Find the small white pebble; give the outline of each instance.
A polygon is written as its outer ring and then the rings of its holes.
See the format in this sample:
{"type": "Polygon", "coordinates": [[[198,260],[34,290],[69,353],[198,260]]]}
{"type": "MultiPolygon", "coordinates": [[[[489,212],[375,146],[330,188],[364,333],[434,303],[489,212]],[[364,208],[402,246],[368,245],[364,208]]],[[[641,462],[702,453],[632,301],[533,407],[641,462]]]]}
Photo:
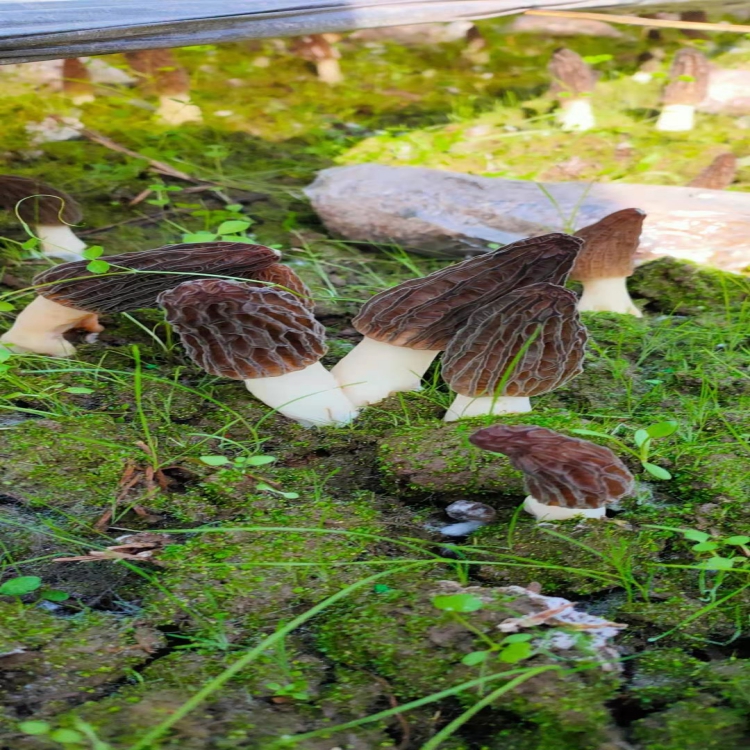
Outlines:
{"type": "Polygon", "coordinates": [[[214,112],[214,115],[218,117],[228,117],[233,115],[235,111],[229,110],[221,110],[214,112]]]}
{"type": "Polygon", "coordinates": [[[252,59],[252,66],[260,68],[268,68],[271,63],[270,58],[264,56],[260,56],[252,59]]]}

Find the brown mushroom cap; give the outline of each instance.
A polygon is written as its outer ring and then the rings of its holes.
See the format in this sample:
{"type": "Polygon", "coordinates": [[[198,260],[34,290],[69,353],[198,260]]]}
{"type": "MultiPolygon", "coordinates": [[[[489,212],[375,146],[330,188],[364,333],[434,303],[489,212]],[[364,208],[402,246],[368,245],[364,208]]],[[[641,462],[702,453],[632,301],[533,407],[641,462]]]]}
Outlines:
{"type": "Polygon", "coordinates": [[[669,72],[670,81],[663,93],[662,100],[664,105],[679,104],[697,106],[706,96],[708,91],[709,75],[709,64],[707,58],[697,50],[690,48],[682,48],[676,54],[669,72]]]}
{"type": "Polygon", "coordinates": [[[76,201],[66,193],[38,180],[10,175],[0,175],[0,207],[15,213],[17,204],[22,201],[17,209],[19,216],[24,222],[46,226],[73,224],[80,222],[82,218],[82,212],[76,201]]]}
{"type": "Polygon", "coordinates": [[[353,326],[363,335],[389,344],[421,350],[443,350],[476,308],[489,304],[518,287],[538,282],[564,283],[582,244],[581,240],[568,235],[554,233],[515,242],[499,250],[472,258],[421,278],[411,280],[376,295],[365,304],[353,321],[353,326]]]}
{"type": "Polygon", "coordinates": [[[469,397],[492,396],[529,397],[553,390],[581,373],[587,335],[578,317],[575,294],[549,283],[539,283],[521,288],[477,310],[451,341],[443,354],[442,376],[455,392],[469,397]],[[515,366],[501,393],[496,394],[496,389],[515,358],[539,327],[539,332],[515,366]]]}
{"type": "Polygon", "coordinates": [[[549,429],[530,425],[510,425],[498,424],[480,430],[468,438],[477,447],[506,455],[514,467],[524,473],[527,491],[533,498],[546,505],[581,509],[588,508],[599,508],[609,501],[613,501],[633,491],[635,481],[627,468],[609,449],[581,439],[566,436],[549,429]]]}
{"type": "Polygon", "coordinates": [[[207,243],[171,245],[152,250],[105,257],[111,269],[105,274],[90,274],[86,269],[88,261],[77,261],[58,265],[36,276],[33,283],[40,286],[38,294],[61,305],[98,313],[120,312],[155,306],[158,294],[196,276],[211,275],[235,276],[252,279],[256,273],[277,262],[279,256],[272,250],[264,246],[229,242],[211,242],[207,243]],[[124,268],[149,272],[136,275],[126,273],[124,268]]]}
{"type": "Polygon", "coordinates": [[[178,334],[190,357],[199,367],[213,375],[240,380],[276,377],[305,368],[317,362],[326,352],[324,328],[294,295],[271,288],[255,287],[239,282],[216,279],[195,279],[159,294],[158,303],[166,312],[166,318],[178,334]]]}
{"type": "Polygon", "coordinates": [[[575,235],[584,240],[584,244],[576,259],[570,275],[573,280],[580,280],[631,276],[634,269],[634,257],[639,245],[643,224],[646,214],[639,209],[629,208],[610,214],[599,221],[577,231],[575,235]]]}
{"type": "Polygon", "coordinates": [[[292,41],[290,51],[294,54],[309,62],[317,62],[328,59],[337,59],[341,57],[341,54],[337,48],[333,46],[325,34],[313,34],[295,38],[292,41]]]}
{"type": "Polygon", "coordinates": [[[597,78],[596,72],[575,52],[566,48],[561,48],[555,51],[548,65],[548,71],[553,81],[549,91],[553,96],[564,92],[573,97],[591,92],[594,88],[597,78]]]}
{"type": "Polygon", "coordinates": [[[737,164],[737,160],[733,153],[724,153],[719,155],[698,175],[693,180],[688,183],[688,186],[710,189],[721,190],[728,188],[734,181],[736,176],[737,164]]]}
{"type": "Polygon", "coordinates": [[[302,280],[289,266],[278,263],[275,263],[254,274],[254,280],[260,282],[265,282],[276,287],[281,287],[280,291],[287,291],[293,294],[302,304],[311,309],[315,308],[315,303],[310,290],[302,280]]]}

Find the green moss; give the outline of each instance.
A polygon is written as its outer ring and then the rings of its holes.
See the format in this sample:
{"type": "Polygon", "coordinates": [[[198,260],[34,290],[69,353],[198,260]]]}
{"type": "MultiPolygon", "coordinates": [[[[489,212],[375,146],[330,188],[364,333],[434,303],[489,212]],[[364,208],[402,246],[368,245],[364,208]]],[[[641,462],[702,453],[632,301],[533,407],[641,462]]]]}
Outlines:
{"type": "Polygon", "coordinates": [[[640,654],[634,661],[634,674],[628,686],[628,694],[643,708],[650,710],[696,695],[698,691],[697,682],[705,670],[705,663],[696,659],[681,649],[673,648],[656,650],[640,654]]]}

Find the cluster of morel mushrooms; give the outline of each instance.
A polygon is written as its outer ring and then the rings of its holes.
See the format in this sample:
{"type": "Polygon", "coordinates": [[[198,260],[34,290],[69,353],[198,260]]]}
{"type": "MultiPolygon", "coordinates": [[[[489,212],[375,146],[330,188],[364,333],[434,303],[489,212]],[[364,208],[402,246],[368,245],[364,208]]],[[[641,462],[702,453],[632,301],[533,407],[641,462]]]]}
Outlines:
{"type": "MultiPolygon", "coordinates": [[[[319,361],[326,351],[324,327],[314,318],[311,292],[275,250],[260,245],[226,242],[172,245],[153,250],[106,257],[110,270],[97,276],[86,271],[87,260],[60,264],[33,279],[38,295],[19,315],[0,341],[16,350],[58,357],[72,356],[76,350],[63,336],[72,329],[100,332],[99,315],[161,306],[189,356],[200,368],[215,376],[241,380],[257,399],[304,426],[344,425],[355,419],[360,408],[380,402],[392,393],[419,390],[421,378],[442,351],[442,376],[456,395],[444,418],[446,422],[474,416],[531,411],[530,398],[559,387],[581,373],[587,335],[577,311],[610,311],[640,315],[629,296],[625,280],[631,273],[645,214],[625,208],[578,232],[576,236],[555,233],[523,240],[381,292],[364,304],[352,324],[365,338],[328,372],[319,361]],[[581,300],[563,286],[569,277],[583,283],[581,300]]],[[[471,436],[474,445],[505,455],[528,477],[526,509],[539,518],[558,519],[579,515],[603,517],[606,504],[631,491],[634,479],[610,450],[536,426],[494,425],[471,436]]]]}

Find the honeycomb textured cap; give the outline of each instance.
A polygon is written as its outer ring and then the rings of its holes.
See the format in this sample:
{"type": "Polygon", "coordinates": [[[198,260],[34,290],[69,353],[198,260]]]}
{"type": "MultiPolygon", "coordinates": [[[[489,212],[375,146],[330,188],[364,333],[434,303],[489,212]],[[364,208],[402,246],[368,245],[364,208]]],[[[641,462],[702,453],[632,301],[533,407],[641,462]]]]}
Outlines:
{"type": "Polygon", "coordinates": [[[561,287],[546,282],[523,287],[476,311],[451,341],[443,354],[442,375],[454,391],[467,397],[497,396],[524,397],[539,395],[554,389],[582,373],[587,335],[577,313],[575,295],[561,287]],[[531,339],[531,343],[516,364],[501,391],[496,392],[513,361],[531,339]]]}
{"type": "MultiPolygon", "coordinates": [[[[289,266],[279,263],[275,263],[254,274],[254,281],[263,282],[276,288],[280,287],[279,291],[286,291],[292,293],[302,304],[311,309],[315,306],[311,291],[297,274],[289,266]]],[[[265,284],[251,284],[258,286],[265,286],[265,284]]]]}
{"type": "Polygon", "coordinates": [[[89,261],[77,261],[58,265],[36,276],[33,283],[40,286],[38,294],[61,305],[98,313],[120,312],[156,306],[156,297],[162,292],[197,276],[208,275],[224,275],[252,279],[258,272],[279,261],[276,252],[264,246],[229,242],[212,242],[208,243],[171,245],[152,250],[109,256],[104,259],[111,265],[109,271],[103,274],[92,274],[85,269],[89,261]],[[124,272],[124,269],[145,272],[136,275],[124,272]]]}
{"type": "Polygon", "coordinates": [[[276,377],[305,368],[317,362],[326,352],[324,328],[295,295],[271,288],[258,287],[238,282],[214,279],[198,279],[186,282],[161,294],[158,300],[160,306],[165,310],[167,319],[179,336],[189,356],[199,367],[213,375],[240,380],[276,377]]]}
{"type": "Polygon", "coordinates": [[[498,424],[478,431],[468,438],[472,444],[483,449],[507,455],[513,467],[524,473],[527,492],[537,500],[546,505],[578,509],[599,508],[633,492],[635,480],[621,460],[609,449],[578,438],[569,437],[546,428],[530,425],[508,425],[498,424]]]}
{"type": "Polygon", "coordinates": [[[688,186],[709,189],[722,190],[728,188],[735,180],[737,169],[737,158],[731,153],[724,153],[719,155],[698,175],[693,180],[688,183],[688,186]]]}
{"type": "Polygon", "coordinates": [[[576,235],[584,241],[583,247],[577,257],[571,275],[571,279],[582,280],[600,278],[626,277],[633,274],[635,254],[639,246],[642,229],[646,214],[639,209],[629,208],[610,214],[599,221],[577,231],[576,235]]]}
{"type": "Polygon", "coordinates": [[[422,350],[443,350],[475,310],[488,305],[516,288],[538,282],[565,283],[582,244],[580,239],[563,234],[554,233],[515,242],[499,250],[475,257],[423,277],[411,280],[376,295],[365,304],[353,321],[354,327],[365,336],[393,345],[422,350]]]}
{"type": "Polygon", "coordinates": [[[670,80],[664,91],[662,99],[664,105],[679,104],[696,106],[705,98],[708,92],[709,76],[710,69],[708,60],[703,54],[693,48],[682,48],[676,54],[669,72],[670,80]]]}
{"type": "Polygon", "coordinates": [[[583,59],[580,55],[567,48],[562,48],[555,51],[548,65],[548,71],[553,82],[549,92],[556,96],[564,92],[571,96],[579,95],[591,92],[594,88],[597,78],[597,74],[583,59]]]}
{"type": "Polygon", "coordinates": [[[46,226],[55,226],[79,223],[82,219],[82,212],[76,201],[66,193],[38,180],[10,175],[0,175],[0,208],[13,212],[17,211],[22,220],[30,224],[46,226]]]}

